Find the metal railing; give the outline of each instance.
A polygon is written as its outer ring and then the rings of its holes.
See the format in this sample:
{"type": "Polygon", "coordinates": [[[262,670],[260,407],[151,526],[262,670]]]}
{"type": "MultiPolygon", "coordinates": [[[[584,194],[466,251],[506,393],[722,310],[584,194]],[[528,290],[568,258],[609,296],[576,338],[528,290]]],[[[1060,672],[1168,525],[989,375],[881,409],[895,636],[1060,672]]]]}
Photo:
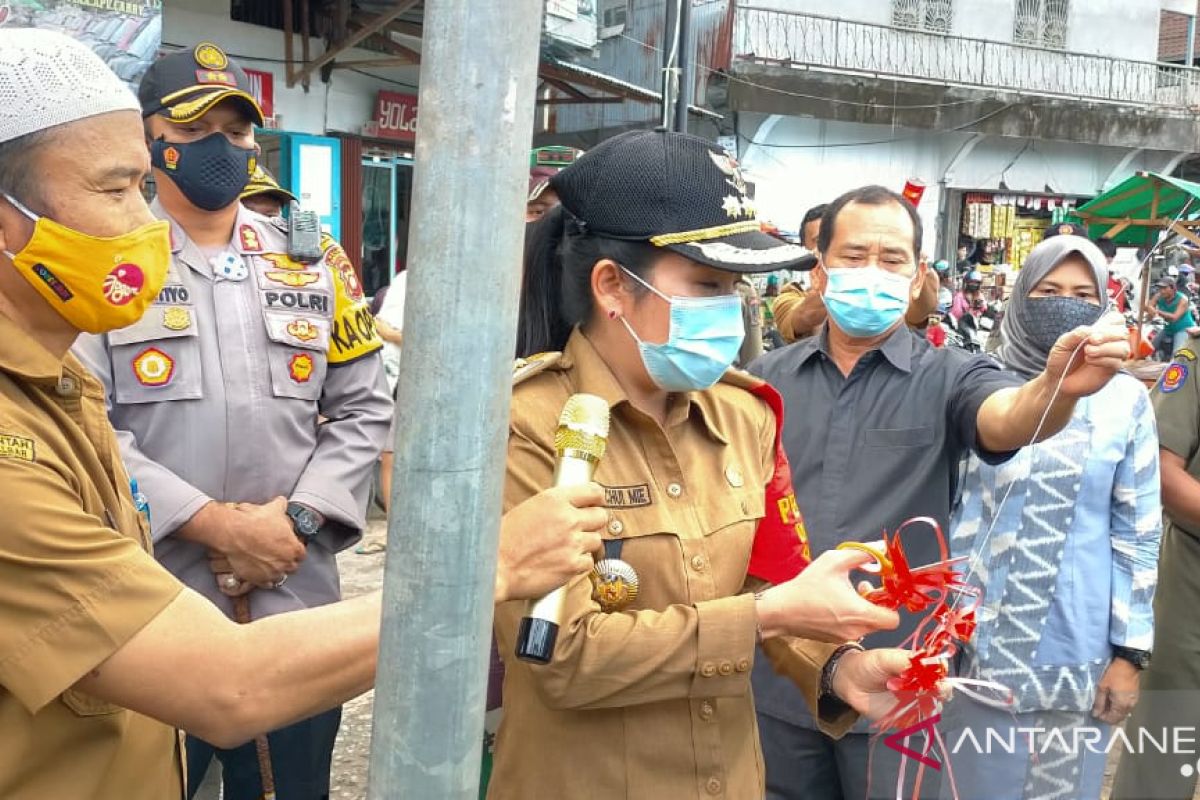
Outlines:
{"type": "Polygon", "coordinates": [[[1138,61],[904,29],[739,4],[736,10],[733,60],[790,65],[893,77],[917,81],[1142,106],[1182,112],[1200,104],[1200,69],[1170,64],[1138,61]]]}

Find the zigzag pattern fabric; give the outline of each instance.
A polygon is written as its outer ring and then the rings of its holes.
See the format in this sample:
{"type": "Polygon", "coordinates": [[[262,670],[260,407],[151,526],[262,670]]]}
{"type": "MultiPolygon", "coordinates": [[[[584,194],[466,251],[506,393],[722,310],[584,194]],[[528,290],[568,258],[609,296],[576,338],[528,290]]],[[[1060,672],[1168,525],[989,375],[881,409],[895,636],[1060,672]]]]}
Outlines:
{"type": "Polygon", "coordinates": [[[1016,689],[1031,690],[1029,700],[1018,705],[1025,706],[1032,700],[1037,709],[1090,709],[1095,686],[1080,686],[1072,669],[1034,670],[1038,645],[1056,589],[1058,569],[1074,515],[1074,502],[1080,488],[1080,477],[1090,438],[1089,425],[1076,417],[1063,432],[1032,448],[1032,467],[1013,491],[1026,497],[1018,535],[1008,538],[1001,553],[993,550],[993,559],[1008,559],[1008,574],[999,603],[996,634],[992,639],[992,653],[985,671],[991,679],[1016,689]]]}
{"type": "Polygon", "coordinates": [[[1052,708],[1077,709],[1090,708],[1095,685],[1089,681],[1081,685],[1077,670],[1065,667],[1047,672],[1047,668],[1034,668],[1037,647],[1056,589],[1058,569],[1074,514],[1074,501],[1080,487],[1080,476],[1090,440],[1089,424],[1077,416],[1059,435],[1026,450],[995,470],[995,481],[969,481],[963,500],[964,507],[972,504],[971,492],[982,492],[982,515],[954,527],[951,543],[955,553],[971,552],[975,575],[971,580],[985,589],[981,620],[995,631],[990,640],[985,664],[974,649],[968,654],[968,670],[1013,689],[1018,711],[1052,708]],[[1014,535],[1001,520],[986,545],[988,552],[981,557],[974,551],[980,537],[988,530],[998,510],[1007,518],[1019,511],[1021,520],[1014,535]],[[1011,508],[997,508],[1007,494],[1011,508]]]}

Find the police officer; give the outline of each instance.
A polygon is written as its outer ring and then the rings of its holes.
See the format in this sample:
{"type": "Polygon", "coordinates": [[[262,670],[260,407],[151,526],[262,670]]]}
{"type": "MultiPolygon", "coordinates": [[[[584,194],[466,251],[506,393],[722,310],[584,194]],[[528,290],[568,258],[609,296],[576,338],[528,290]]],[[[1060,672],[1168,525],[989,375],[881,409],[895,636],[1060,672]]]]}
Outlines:
{"type": "MultiPolygon", "coordinates": [[[[1126,724],[1126,733],[1133,742],[1142,741],[1142,733],[1161,736],[1163,731],[1193,731],[1200,716],[1200,628],[1193,613],[1200,602],[1200,467],[1200,386],[1197,382],[1197,354],[1200,350],[1200,341],[1194,336],[1178,350],[1151,393],[1158,428],[1164,526],[1158,569],[1158,580],[1154,603],[1154,651],[1136,665],[1144,670],[1140,683],[1142,697],[1126,724]]],[[[1192,798],[1197,788],[1194,747],[1190,740],[1161,749],[1141,746],[1122,754],[1112,797],[1127,800],[1138,798],[1192,798]]]]}
{"type": "MultiPolygon", "coordinates": [[[[140,322],[116,332],[81,340],[75,352],[105,384],[126,465],[149,501],[156,556],[172,573],[234,617],[236,597],[248,593],[252,619],[333,602],[340,596],[335,554],[357,541],[364,526],[369,477],[388,430],[392,404],[383,378],[378,339],[352,264],[337,243],[326,235],[315,254],[291,253],[283,220],[267,220],[237,202],[257,165],[254,126],[264,122],[244,71],[217,46],[207,42],[162,58],[148,70],[138,90],[158,195],[151,211],[170,224],[172,258],[165,284],[140,322]]],[[[268,737],[276,790],[285,798],[320,798],[328,793],[330,761],[340,719],[338,708],[274,732],[268,737]]],[[[258,797],[262,792],[255,745],[225,751],[194,737],[188,737],[189,781],[194,792],[214,753],[224,762],[227,797],[258,797]]]]}
{"type": "Polygon", "coordinates": [[[270,218],[282,216],[284,208],[298,200],[293,193],[281,187],[269,170],[258,164],[240,197],[242,204],[251,210],[270,218]]]}

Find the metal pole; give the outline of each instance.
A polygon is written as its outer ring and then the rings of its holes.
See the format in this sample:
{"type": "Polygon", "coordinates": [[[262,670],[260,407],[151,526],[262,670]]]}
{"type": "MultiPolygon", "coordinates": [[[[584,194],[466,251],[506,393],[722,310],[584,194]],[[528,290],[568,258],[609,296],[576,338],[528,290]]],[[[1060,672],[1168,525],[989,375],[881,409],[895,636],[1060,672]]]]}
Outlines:
{"type": "Polygon", "coordinates": [[[472,800],[478,796],[495,565],[499,531],[524,226],[522,214],[535,109],[536,79],[543,5],[541,0],[441,0],[426,4],[420,76],[420,121],[415,153],[414,196],[404,354],[399,379],[395,462],[368,795],[370,799],[425,798],[472,800]]]}
{"type": "Polygon", "coordinates": [[[666,0],[666,12],[662,56],[663,72],[661,86],[662,101],[661,126],[666,129],[672,129],[674,114],[673,98],[678,85],[677,74],[679,30],[676,11],[679,0],[666,0]]]}
{"type": "Polygon", "coordinates": [[[1197,28],[1197,16],[1195,10],[1188,18],[1188,26],[1186,54],[1185,64],[1189,67],[1195,66],[1195,43],[1197,28]]]}
{"type": "Polygon", "coordinates": [[[680,77],[677,94],[674,122],[674,130],[687,133],[688,123],[688,110],[692,104],[695,80],[694,47],[694,40],[691,21],[692,0],[682,0],[678,19],[679,37],[678,73],[680,77]]]}

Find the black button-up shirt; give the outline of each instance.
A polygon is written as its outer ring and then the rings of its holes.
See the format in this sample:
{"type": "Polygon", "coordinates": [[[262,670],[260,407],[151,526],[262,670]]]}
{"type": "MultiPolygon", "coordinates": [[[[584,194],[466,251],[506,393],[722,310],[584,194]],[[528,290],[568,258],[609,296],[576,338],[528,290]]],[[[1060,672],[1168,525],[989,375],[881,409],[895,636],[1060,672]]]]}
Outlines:
{"type": "MultiPolygon", "coordinates": [[[[905,520],[926,515],[939,521],[947,538],[950,513],[961,462],[972,448],[988,463],[1000,463],[1011,455],[980,452],[976,432],[977,416],[983,401],[996,391],[1022,383],[985,356],[973,356],[956,349],[938,349],[902,325],[876,349],[863,355],[847,377],[843,375],[830,354],[827,331],[766,355],[750,365],[750,371],[771,383],[783,396],[785,407],[783,443],[791,465],[795,490],[814,556],[845,541],[871,541],[896,530],[905,520]]],[[[763,658],[755,667],[755,698],[760,711],[784,720],[809,725],[803,701],[791,685],[774,674],[763,658]]],[[[912,526],[902,537],[911,566],[938,561],[936,538],[926,526],[912,526]]],[[[911,632],[917,619],[904,617],[899,631],[868,637],[868,646],[896,645],[911,632]]]]}

